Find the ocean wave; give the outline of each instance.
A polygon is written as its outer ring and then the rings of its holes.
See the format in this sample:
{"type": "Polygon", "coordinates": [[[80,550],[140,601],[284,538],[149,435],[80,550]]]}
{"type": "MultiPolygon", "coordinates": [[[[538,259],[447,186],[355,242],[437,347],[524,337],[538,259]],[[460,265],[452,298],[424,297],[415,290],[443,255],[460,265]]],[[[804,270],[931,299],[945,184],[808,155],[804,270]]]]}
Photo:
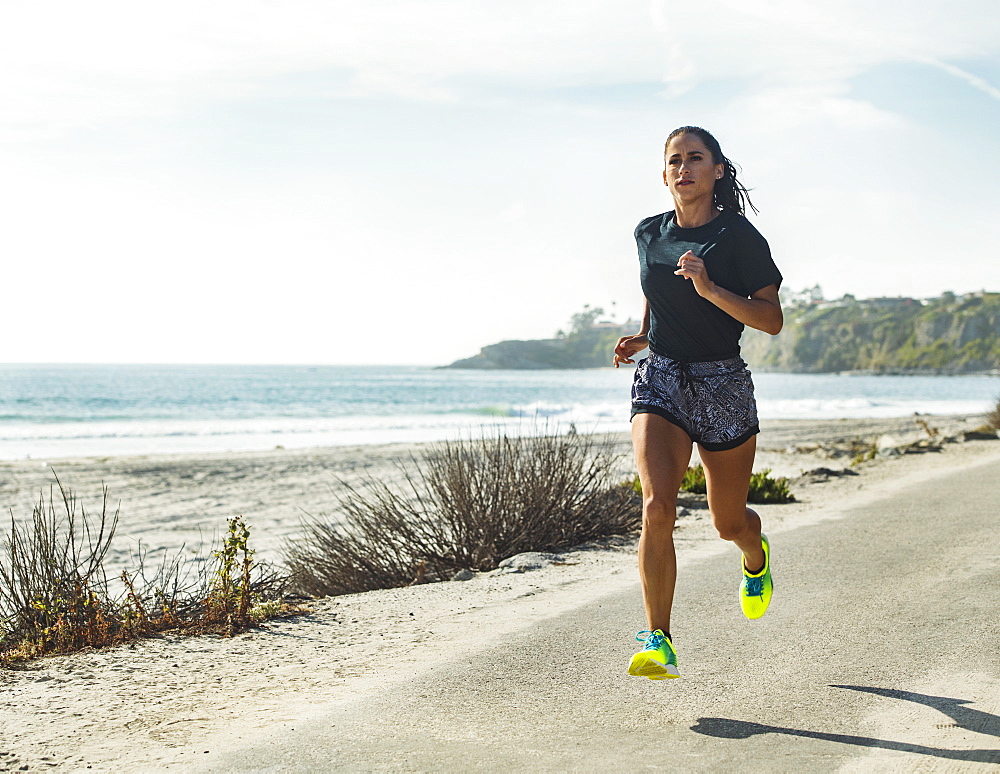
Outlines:
{"type": "Polygon", "coordinates": [[[558,416],[460,413],[399,416],[364,416],[304,419],[261,418],[253,420],[154,422],[141,421],[106,423],[46,425],[23,424],[0,428],[0,459],[40,458],[193,452],[217,452],[263,450],[280,446],[286,448],[426,442],[490,434],[499,430],[514,435],[526,435],[541,432],[567,432],[572,425],[582,432],[627,428],[627,414],[617,420],[614,428],[596,417],[562,412],[558,416]]]}
{"type": "Polygon", "coordinates": [[[983,413],[989,409],[988,402],[972,400],[896,399],[846,398],[834,399],[758,399],[758,413],[762,419],[829,419],[852,418],[887,418],[905,416],[916,413],[946,415],[983,413]]]}
{"type": "MultiPolygon", "coordinates": [[[[251,370],[260,378],[247,380],[243,369],[110,369],[95,367],[82,370],[57,368],[49,375],[29,369],[7,369],[22,380],[0,390],[0,458],[7,459],[249,450],[437,441],[499,431],[522,435],[539,432],[627,430],[629,426],[628,375],[609,369],[584,372],[444,372],[406,367],[371,369],[332,367],[318,370],[271,367],[251,370]],[[122,399],[115,405],[95,406],[94,393],[119,382],[142,400],[122,399]],[[36,392],[31,402],[20,398],[30,388],[36,392]],[[90,374],[92,384],[80,382],[80,373],[90,374]],[[75,399],[68,400],[63,392],[74,390],[75,399]]],[[[898,377],[768,374],[754,374],[760,416],[765,419],[875,418],[921,414],[976,414],[991,409],[1000,383],[996,378],[948,377],[898,377]]]]}
{"type": "Polygon", "coordinates": [[[515,416],[512,409],[508,406],[494,405],[471,409],[465,408],[453,408],[442,413],[455,414],[469,414],[477,416],[504,417],[510,417],[515,416]]]}

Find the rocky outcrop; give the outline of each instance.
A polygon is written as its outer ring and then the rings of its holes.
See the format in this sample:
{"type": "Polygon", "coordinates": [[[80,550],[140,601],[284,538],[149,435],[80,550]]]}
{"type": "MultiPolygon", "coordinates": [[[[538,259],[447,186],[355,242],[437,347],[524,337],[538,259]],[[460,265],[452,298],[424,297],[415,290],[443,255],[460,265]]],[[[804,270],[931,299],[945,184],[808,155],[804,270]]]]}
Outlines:
{"type": "Polygon", "coordinates": [[[477,355],[454,362],[448,367],[466,369],[545,369],[571,366],[553,364],[563,362],[563,355],[558,346],[558,340],[509,340],[484,347],[477,355]]]}
{"type": "Polygon", "coordinates": [[[910,299],[871,299],[811,304],[785,310],[786,323],[783,332],[775,338],[748,328],[742,342],[743,357],[757,369],[796,372],[818,372],[857,371],[906,373],[967,373],[1000,370],[1000,293],[979,293],[960,298],[949,295],[925,301],[910,299]]]}
{"type": "Polygon", "coordinates": [[[574,331],[567,335],[551,339],[535,340],[509,340],[486,346],[475,356],[457,361],[445,367],[469,369],[570,369],[603,367],[611,364],[613,350],[618,338],[633,330],[620,326],[603,326],[574,331]]]}

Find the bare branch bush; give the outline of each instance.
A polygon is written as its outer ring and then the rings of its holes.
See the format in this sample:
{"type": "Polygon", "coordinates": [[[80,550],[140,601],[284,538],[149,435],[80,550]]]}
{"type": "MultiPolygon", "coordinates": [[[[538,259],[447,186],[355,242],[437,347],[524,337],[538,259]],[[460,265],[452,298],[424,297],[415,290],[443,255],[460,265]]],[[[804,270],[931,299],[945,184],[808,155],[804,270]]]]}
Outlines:
{"type": "Polygon", "coordinates": [[[163,559],[158,567],[146,568],[146,553],[141,546],[130,567],[114,580],[109,579],[104,565],[118,524],[119,511],[109,512],[109,491],[104,488],[101,513],[93,518],[57,478],[58,496],[54,489],[34,507],[31,522],[20,526],[13,518],[0,567],[0,665],[23,661],[39,655],[113,645],[166,631],[197,633],[210,631],[229,635],[248,628],[264,618],[289,612],[292,608],[284,603],[288,577],[270,564],[256,562],[248,545],[250,532],[240,516],[230,520],[228,535],[222,539],[220,548],[209,557],[177,555],[163,559]]]}
{"type": "Polygon", "coordinates": [[[108,514],[108,489],[103,490],[102,511],[94,520],[57,478],[59,499],[51,489],[48,500],[42,495],[33,510],[30,526],[19,526],[13,519],[6,543],[7,562],[0,564],[0,649],[12,640],[45,651],[65,651],[116,640],[131,620],[121,618],[107,593],[108,581],[103,565],[118,523],[118,511],[108,514]]]}
{"type": "Polygon", "coordinates": [[[339,520],[309,519],[303,524],[303,537],[286,547],[285,560],[292,572],[293,590],[311,596],[334,595],[447,578],[458,569],[491,570],[503,559],[522,552],[564,549],[597,537],[627,532],[639,526],[641,514],[631,489],[611,480],[621,458],[611,439],[585,435],[537,435],[515,438],[501,434],[468,441],[445,442],[433,447],[423,460],[412,458],[403,470],[405,485],[393,486],[370,478],[357,487],[344,484],[337,498],[339,520]]]}

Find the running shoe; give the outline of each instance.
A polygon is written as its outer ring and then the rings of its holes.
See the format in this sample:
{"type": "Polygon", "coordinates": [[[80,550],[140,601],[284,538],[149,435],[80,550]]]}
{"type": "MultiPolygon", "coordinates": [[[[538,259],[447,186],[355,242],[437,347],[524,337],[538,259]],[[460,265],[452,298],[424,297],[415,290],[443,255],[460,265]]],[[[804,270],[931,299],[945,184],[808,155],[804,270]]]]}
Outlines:
{"type": "Polygon", "coordinates": [[[742,560],[743,576],[740,592],[740,600],[743,613],[749,619],[757,619],[763,616],[769,605],[772,597],[773,585],[770,568],[770,561],[769,542],[766,536],[762,533],[761,538],[765,559],[764,567],[759,573],[752,575],[747,572],[745,561],[745,556],[742,560]]]}
{"type": "Polygon", "coordinates": [[[670,640],[660,629],[653,631],[641,631],[636,636],[636,640],[645,644],[644,649],[632,656],[628,671],[628,675],[647,677],[654,680],[658,680],[679,677],[676,651],[670,640]]]}

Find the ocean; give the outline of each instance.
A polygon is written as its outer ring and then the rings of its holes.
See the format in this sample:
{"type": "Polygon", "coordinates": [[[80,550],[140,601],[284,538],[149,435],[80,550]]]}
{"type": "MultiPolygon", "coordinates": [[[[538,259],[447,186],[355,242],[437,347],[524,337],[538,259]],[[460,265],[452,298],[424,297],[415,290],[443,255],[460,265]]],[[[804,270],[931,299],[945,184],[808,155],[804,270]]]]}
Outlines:
{"type": "MultiPolygon", "coordinates": [[[[532,433],[540,429],[588,432],[628,429],[631,370],[475,371],[406,366],[0,365],[0,460],[210,451],[215,452],[427,441],[474,436],[501,427],[512,433],[532,433]]],[[[847,374],[816,375],[755,373],[754,377],[761,419],[815,419],[907,416],[916,412],[934,414],[977,414],[992,408],[1000,393],[1000,376],[882,376],[847,374]]]]}

